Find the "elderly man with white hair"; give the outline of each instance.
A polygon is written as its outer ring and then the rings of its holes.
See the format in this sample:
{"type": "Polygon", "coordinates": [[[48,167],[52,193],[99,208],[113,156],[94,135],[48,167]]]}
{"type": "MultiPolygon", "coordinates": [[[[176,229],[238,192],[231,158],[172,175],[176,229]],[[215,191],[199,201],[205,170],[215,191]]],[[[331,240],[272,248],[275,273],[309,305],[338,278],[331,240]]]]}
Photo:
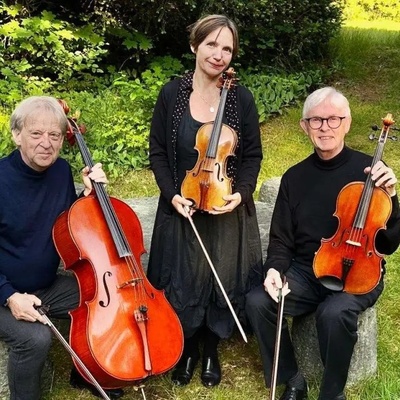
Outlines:
{"type": "MultiPolygon", "coordinates": [[[[374,289],[365,294],[353,294],[325,287],[313,272],[314,253],[320,248],[321,238],[331,238],[338,228],[338,219],[334,216],[338,194],[346,184],[356,181],[365,181],[368,173],[376,186],[382,188],[389,194],[392,207],[386,229],[380,230],[375,238],[376,249],[383,254],[392,254],[400,243],[400,219],[399,204],[395,186],[397,180],[392,170],[381,161],[375,163],[371,171],[372,157],[351,149],[344,144],[351,125],[351,115],[348,100],[339,92],[330,86],[314,91],[306,100],[300,125],[314,146],[314,152],[304,160],[292,167],[283,175],[271,223],[270,240],[265,264],[267,275],[263,285],[254,289],[247,295],[246,310],[259,344],[266,384],[270,387],[277,325],[277,296],[280,288],[285,297],[284,306],[284,316],[298,316],[315,312],[319,344],[324,369],[318,400],[345,400],[345,387],[354,346],[357,340],[357,325],[358,315],[376,302],[383,289],[383,275],[374,289]],[[282,288],[282,275],[285,275],[287,284],[282,288]]],[[[282,328],[277,383],[287,385],[279,400],[301,400],[307,398],[307,384],[297,364],[285,317],[282,328]]]]}

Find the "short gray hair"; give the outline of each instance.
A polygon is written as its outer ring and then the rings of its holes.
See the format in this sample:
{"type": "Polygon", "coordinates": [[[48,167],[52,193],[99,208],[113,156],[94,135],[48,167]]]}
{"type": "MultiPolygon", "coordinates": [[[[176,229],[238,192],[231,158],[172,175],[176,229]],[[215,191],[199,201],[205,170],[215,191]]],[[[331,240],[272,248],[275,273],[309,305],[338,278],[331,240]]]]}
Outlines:
{"type": "Polygon", "coordinates": [[[10,125],[12,132],[21,132],[28,117],[41,110],[50,111],[58,121],[61,131],[65,135],[67,129],[68,123],[66,115],[58,100],[53,97],[47,96],[32,96],[27,98],[18,104],[11,116],[10,125]]]}
{"type": "Polygon", "coordinates": [[[351,113],[349,103],[346,97],[339,91],[332,87],[323,87],[312,92],[307,98],[304,103],[302,117],[305,118],[308,116],[308,112],[322,102],[329,98],[335,106],[346,108],[345,109],[346,116],[351,116],[351,113]]]}

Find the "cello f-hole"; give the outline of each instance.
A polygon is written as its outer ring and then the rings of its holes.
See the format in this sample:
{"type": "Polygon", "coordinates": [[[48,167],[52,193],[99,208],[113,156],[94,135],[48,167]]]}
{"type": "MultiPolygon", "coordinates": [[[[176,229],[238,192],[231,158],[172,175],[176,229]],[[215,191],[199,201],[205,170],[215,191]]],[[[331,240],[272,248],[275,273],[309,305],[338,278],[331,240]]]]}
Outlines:
{"type": "Polygon", "coordinates": [[[99,305],[104,308],[108,307],[108,306],[110,303],[110,293],[107,285],[106,276],[112,276],[112,273],[108,271],[104,273],[103,278],[103,284],[107,299],[106,304],[103,300],[99,301],[99,305]]]}

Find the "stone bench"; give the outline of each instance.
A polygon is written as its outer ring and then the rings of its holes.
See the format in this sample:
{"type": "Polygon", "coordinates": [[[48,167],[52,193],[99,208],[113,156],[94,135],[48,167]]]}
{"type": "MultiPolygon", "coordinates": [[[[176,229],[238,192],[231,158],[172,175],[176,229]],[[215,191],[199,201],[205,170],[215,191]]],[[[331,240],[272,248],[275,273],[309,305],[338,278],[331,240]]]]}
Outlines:
{"type": "MultiPolygon", "coordinates": [[[[354,352],[349,374],[348,385],[353,384],[376,373],[377,365],[377,327],[376,312],[373,308],[363,313],[359,318],[358,329],[359,338],[354,352]]],[[[311,378],[321,376],[322,368],[316,335],[315,322],[312,315],[306,317],[298,318],[293,322],[292,329],[293,342],[296,350],[300,367],[307,378],[311,378]]],[[[263,258],[265,260],[268,243],[269,229],[273,210],[280,183],[280,178],[273,178],[265,181],[260,189],[259,199],[256,203],[257,214],[262,244],[263,258]]],[[[150,249],[151,236],[156,212],[158,197],[125,200],[132,208],[138,216],[141,223],[144,237],[144,245],[146,250],[150,249]]],[[[0,400],[8,398],[7,373],[6,375],[7,347],[0,341],[0,400]]],[[[142,259],[143,268],[147,269],[148,254],[143,254],[142,259]]],[[[47,382],[51,372],[51,368],[47,373],[47,382]]]]}
{"type": "MultiPolygon", "coordinates": [[[[353,385],[361,380],[374,375],[377,369],[377,319],[375,306],[368,309],[359,316],[358,323],[358,339],[353,354],[348,375],[347,386],[353,385]]],[[[292,322],[292,338],[293,344],[300,369],[308,380],[318,379],[322,378],[323,368],[319,351],[315,317],[314,313],[307,316],[299,318],[294,318],[292,322]]]]}

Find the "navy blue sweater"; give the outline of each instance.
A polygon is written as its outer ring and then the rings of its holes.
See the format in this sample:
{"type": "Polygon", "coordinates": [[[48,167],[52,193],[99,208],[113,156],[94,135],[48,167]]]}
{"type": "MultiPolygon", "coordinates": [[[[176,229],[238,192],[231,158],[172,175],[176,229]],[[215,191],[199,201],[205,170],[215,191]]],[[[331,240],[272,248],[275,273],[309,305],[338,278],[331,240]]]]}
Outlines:
{"type": "Polygon", "coordinates": [[[52,240],[52,228],[57,217],[61,212],[69,208],[76,199],[76,195],[71,170],[67,162],[60,158],[50,167],[43,172],[38,172],[32,169],[24,163],[19,150],[15,150],[7,157],[0,159],[0,305],[5,303],[6,299],[15,292],[26,292],[31,293],[37,290],[48,287],[55,280],[57,270],[60,260],[52,240]]]}

